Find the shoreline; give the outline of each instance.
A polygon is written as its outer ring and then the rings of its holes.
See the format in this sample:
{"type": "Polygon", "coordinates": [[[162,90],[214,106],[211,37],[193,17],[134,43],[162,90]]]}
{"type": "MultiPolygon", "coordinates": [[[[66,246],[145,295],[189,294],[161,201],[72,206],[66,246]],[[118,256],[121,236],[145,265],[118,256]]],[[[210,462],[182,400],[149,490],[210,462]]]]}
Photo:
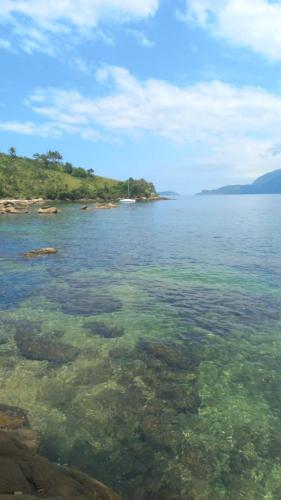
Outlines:
{"type": "MultiPolygon", "coordinates": [[[[32,198],[33,199],[19,198],[0,198],[0,206],[17,205],[22,205],[29,206],[42,204],[59,203],[97,203],[102,204],[113,203],[117,203],[121,200],[118,198],[112,198],[107,200],[103,200],[99,198],[82,198],[73,200],[69,199],[64,200],[56,199],[32,198]]],[[[155,196],[151,197],[139,197],[135,198],[136,202],[158,201],[169,200],[171,199],[169,197],[159,196],[155,196]]]]}

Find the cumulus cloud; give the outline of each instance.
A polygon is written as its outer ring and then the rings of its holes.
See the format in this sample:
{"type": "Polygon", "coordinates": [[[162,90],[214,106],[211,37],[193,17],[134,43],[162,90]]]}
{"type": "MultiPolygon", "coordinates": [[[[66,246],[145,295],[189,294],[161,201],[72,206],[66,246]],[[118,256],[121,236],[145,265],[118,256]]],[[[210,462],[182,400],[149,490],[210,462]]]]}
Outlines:
{"type": "Polygon", "coordinates": [[[186,14],[183,16],[185,20],[195,22],[202,27],[211,31],[213,35],[221,37],[234,44],[246,47],[272,60],[281,60],[281,36],[280,32],[281,20],[281,0],[261,0],[186,0],[187,8],[186,14]]]}
{"type": "Polygon", "coordinates": [[[100,23],[115,22],[123,22],[139,20],[155,14],[157,10],[159,0],[19,0],[1,0],[0,23],[11,26],[14,38],[24,42],[23,49],[31,52],[37,50],[50,51],[54,51],[56,37],[68,36],[70,40],[74,33],[77,37],[90,36],[100,23]]]}
{"type": "Polygon", "coordinates": [[[270,93],[260,88],[250,87],[236,87],[219,81],[203,82],[192,85],[179,87],[161,80],[151,79],[141,81],[124,68],[110,66],[101,68],[97,73],[97,81],[101,87],[102,97],[85,96],[75,90],[67,91],[60,89],[36,89],[28,99],[27,104],[39,118],[53,124],[62,133],[71,133],[80,134],[81,138],[98,140],[106,134],[117,140],[123,137],[135,138],[147,134],[185,145],[188,149],[197,151],[197,160],[202,164],[227,166],[243,173],[247,163],[247,171],[252,170],[256,173],[270,167],[275,168],[280,160],[280,156],[276,153],[276,144],[280,144],[279,132],[281,125],[281,97],[270,93]]]}

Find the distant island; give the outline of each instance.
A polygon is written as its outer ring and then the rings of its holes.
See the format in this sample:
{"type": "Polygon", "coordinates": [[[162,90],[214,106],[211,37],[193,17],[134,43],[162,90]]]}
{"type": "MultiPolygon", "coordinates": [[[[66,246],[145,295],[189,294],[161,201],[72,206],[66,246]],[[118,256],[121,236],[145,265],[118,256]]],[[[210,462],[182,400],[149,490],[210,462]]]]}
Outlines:
{"type": "Polygon", "coordinates": [[[163,196],[179,196],[179,193],[172,191],[161,191],[163,192],[158,192],[158,195],[163,196]]]}
{"type": "Polygon", "coordinates": [[[281,194],[281,169],[278,169],[263,175],[255,180],[252,184],[244,185],[234,185],[224,186],[220,188],[213,190],[204,190],[198,195],[232,195],[255,194],[281,194]]]}
{"type": "Polygon", "coordinates": [[[158,195],[153,184],[143,179],[136,180],[131,178],[125,181],[111,179],[97,175],[93,169],[88,170],[81,167],[77,167],[68,162],[64,162],[61,154],[57,151],[49,151],[45,154],[34,154],[32,158],[17,156],[15,148],[11,147],[8,154],[0,153],[0,198],[28,199],[41,198],[48,200],[63,200],[72,201],[83,199],[105,202],[117,200],[124,197],[128,197],[128,184],[130,191],[129,196],[136,199],[156,199],[158,195]]]}

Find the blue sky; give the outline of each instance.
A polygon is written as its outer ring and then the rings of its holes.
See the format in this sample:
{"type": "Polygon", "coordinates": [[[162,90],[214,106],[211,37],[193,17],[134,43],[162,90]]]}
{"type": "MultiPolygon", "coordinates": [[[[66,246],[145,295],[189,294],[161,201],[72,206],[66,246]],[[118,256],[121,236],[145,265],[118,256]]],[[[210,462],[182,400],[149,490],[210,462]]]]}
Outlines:
{"type": "Polygon", "coordinates": [[[1,0],[0,23],[0,49],[1,71],[0,98],[0,150],[5,151],[14,144],[19,154],[28,156],[51,149],[58,149],[67,161],[89,168],[94,168],[96,173],[122,179],[129,176],[146,178],[153,181],[159,189],[174,189],[182,193],[191,193],[229,183],[244,183],[267,171],[281,167],[281,1],[257,0],[1,0]]]}

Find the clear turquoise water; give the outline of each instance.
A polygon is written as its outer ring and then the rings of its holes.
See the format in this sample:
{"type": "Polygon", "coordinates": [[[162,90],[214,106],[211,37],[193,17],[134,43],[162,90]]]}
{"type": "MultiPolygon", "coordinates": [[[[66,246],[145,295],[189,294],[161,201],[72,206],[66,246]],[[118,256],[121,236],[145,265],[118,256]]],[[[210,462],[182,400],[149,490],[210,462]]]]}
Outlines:
{"type": "Polygon", "coordinates": [[[31,427],[42,434],[42,449],[52,460],[76,465],[115,488],[128,500],[218,500],[222,499],[273,500],[281,498],[281,402],[280,398],[281,366],[281,196],[226,197],[181,198],[172,201],[126,206],[110,211],[82,212],[79,204],[61,205],[59,216],[40,217],[35,213],[25,216],[0,216],[0,402],[27,410],[31,427]],[[56,359],[31,359],[20,350],[18,339],[25,334],[50,341],[53,346],[72,345],[80,352],[73,360],[58,363],[56,359]],[[59,254],[30,260],[21,257],[26,250],[52,245],[59,249],[59,254]]]}

